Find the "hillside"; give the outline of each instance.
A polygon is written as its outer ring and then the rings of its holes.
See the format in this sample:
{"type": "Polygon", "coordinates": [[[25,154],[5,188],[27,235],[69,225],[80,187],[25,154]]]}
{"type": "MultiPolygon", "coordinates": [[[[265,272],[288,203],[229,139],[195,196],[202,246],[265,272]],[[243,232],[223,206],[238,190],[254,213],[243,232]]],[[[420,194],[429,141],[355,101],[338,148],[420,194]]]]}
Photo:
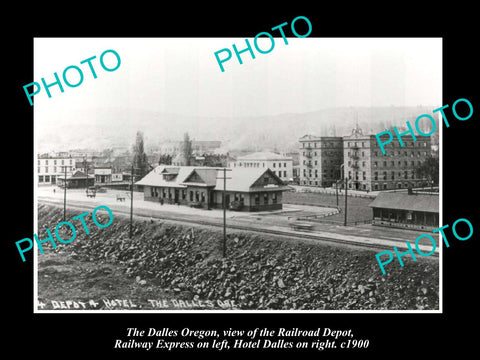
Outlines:
{"type": "Polygon", "coordinates": [[[414,121],[417,116],[426,113],[431,113],[433,106],[404,107],[355,107],[333,108],[298,114],[283,114],[253,117],[194,117],[175,114],[162,114],[151,111],[114,109],[108,108],[97,110],[92,118],[87,110],[76,112],[74,117],[82,119],[81,123],[67,121],[70,115],[66,114],[66,121],[51,127],[38,126],[38,140],[39,152],[54,151],[68,151],[71,147],[80,148],[91,148],[101,150],[107,147],[118,146],[132,146],[137,129],[144,132],[146,149],[155,148],[163,141],[183,139],[184,132],[188,132],[191,138],[199,140],[223,140],[225,150],[231,151],[240,150],[275,149],[281,152],[287,152],[297,149],[297,139],[308,133],[320,136],[342,136],[350,134],[357,120],[364,132],[374,133],[395,125],[399,127],[404,125],[406,120],[414,121]]]}

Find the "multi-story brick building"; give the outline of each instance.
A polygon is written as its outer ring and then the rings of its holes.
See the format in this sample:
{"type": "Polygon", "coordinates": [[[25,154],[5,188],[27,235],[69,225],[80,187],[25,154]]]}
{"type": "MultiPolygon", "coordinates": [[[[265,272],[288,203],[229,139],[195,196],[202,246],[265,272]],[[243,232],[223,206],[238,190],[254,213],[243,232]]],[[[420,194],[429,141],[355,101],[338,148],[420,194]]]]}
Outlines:
{"type": "Polygon", "coordinates": [[[385,146],[385,156],[382,152],[375,135],[364,134],[358,126],[353,130],[351,135],[343,137],[344,159],[344,166],[345,176],[349,179],[348,184],[349,189],[370,191],[406,188],[410,185],[414,187],[421,186],[424,180],[416,176],[415,170],[431,153],[431,141],[430,137],[417,136],[416,142],[411,135],[402,136],[403,148],[396,139],[385,146]]]}
{"type": "Polygon", "coordinates": [[[343,163],[343,142],[341,137],[318,137],[311,135],[306,135],[299,139],[300,145],[299,151],[300,179],[300,185],[322,186],[325,187],[332,186],[340,177],[341,164],[343,163]]]}

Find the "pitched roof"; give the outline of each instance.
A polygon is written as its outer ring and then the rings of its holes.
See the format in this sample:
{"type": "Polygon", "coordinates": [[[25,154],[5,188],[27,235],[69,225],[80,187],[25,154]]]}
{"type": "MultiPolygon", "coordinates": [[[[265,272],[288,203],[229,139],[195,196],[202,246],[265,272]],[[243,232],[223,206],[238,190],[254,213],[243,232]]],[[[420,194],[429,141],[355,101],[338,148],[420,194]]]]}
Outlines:
{"type": "Polygon", "coordinates": [[[369,204],[370,207],[396,209],[415,211],[420,211],[438,213],[439,211],[439,198],[437,195],[411,194],[404,192],[380,192],[372,203],[369,204]]]}
{"type": "Polygon", "coordinates": [[[284,156],[271,152],[256,152],[254,153],[248,154],[243,156],[239,156],[238,155],[237,160],[290,160],[293,158],[284,156]]]}
{"type": "MultiPolygon", "coordinates": [[[[182,167],[172,167],[163,165],[159,165],[142,179],[135,184],[140,185],[166,187],[173,187],[184,188],[188,185],[213,186],[215,190],[223,190],[223,168],[186,166],[182,167]],[[173,168],[178,169],[178,175],[173,179],[169,181],[164,179],[163,174],[173,168]],[[202,183],[194,181],[189,181],[195,172],[203,181],[202,183]]],[[[286,190],[288,187],[284,185],[282,181],[268,169],[256,168],[233,168],[226,172],[227,176],[226,185],[226,191],[232,191],[247,192],[252,190],[251,188],[258,179],[267,172],[275,180],[275,184],[262,185],[261,190],[286,190]]]]}

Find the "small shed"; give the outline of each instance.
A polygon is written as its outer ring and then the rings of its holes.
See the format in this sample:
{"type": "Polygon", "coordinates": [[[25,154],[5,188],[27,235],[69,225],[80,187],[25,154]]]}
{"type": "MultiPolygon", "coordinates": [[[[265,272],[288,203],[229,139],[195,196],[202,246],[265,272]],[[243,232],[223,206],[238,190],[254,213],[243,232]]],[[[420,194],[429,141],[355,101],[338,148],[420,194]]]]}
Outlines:
{"type": "Polygon", "coordinates": [[[419,230],[432,230],[439,227],[439,196],[435,194],[423,194],[410,191],[408,192],[380,192],[375,199],[369,206],[373,208],[373,224],[376,225],[407,228],[419,230]]]}
{"type": "MultiPolygon", "coordinates": [[[[86,174],[83,172],[78,170],[70,174],[67,174],[66,181],[67,188],[86,188],[94,185],[94,177],[86,174]]],[[[65,176],[57,176],[57,185],[61,187],[65,186],[65,176]]]]}

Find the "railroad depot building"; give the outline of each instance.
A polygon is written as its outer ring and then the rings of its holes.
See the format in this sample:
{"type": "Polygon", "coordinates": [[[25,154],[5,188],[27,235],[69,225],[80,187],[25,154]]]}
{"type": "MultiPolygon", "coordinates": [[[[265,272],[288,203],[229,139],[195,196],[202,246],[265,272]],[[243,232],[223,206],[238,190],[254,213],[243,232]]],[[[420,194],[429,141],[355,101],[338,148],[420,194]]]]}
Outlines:
{"type": "MultiPolygon", "coordinates": [[[[150,201],[191,206],[207,209],[222,208],[222,195],[224,188],[224,173],[223,168],[183,166],[170,166],[160,165],[135,184],[142,185],[144,189],[144,199],[150,201]]],[[[276,175],[268,168],[237,168],[226,170],[226,184],[225,199],[227,208],[242,211],[266,211],[282,209],[282,193],[290,188],[276,175]]]]}
{"type": "Polygon", "coordinates": [[[378,225],[392,227],[398,227],[419,230],[432,230],[439,227],[439,198],[438,194],[426,194],[416,193],[408,189],[408,192],[404,191],[400,192],[380,192],[375,199],[369,206],[373,208],[373,225],[378,225]]]}

